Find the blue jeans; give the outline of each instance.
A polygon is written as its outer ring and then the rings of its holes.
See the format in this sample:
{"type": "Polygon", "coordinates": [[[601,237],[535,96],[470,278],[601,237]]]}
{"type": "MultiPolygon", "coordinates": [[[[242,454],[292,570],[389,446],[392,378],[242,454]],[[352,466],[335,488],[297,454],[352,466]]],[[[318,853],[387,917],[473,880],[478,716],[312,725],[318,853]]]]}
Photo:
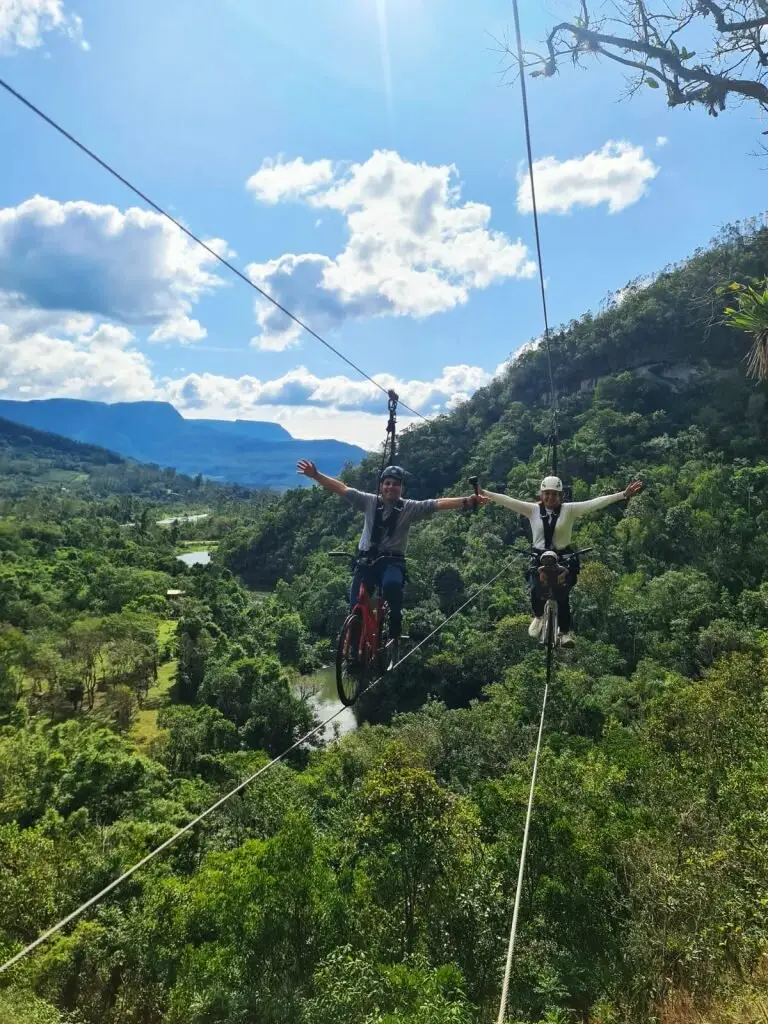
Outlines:
{"type": "Polygon", "coordinates": [[[369,568],[356,567],[352,580],[350,591],[350,611],[357,602],[361,584],[364,581],[370,595],[375,587],[379,586],[390,609],[390,632],[393,637],[399,637],[402,630],[403,589],[405,581],[405,567],[403,562],[382,561],[369,568]]]}

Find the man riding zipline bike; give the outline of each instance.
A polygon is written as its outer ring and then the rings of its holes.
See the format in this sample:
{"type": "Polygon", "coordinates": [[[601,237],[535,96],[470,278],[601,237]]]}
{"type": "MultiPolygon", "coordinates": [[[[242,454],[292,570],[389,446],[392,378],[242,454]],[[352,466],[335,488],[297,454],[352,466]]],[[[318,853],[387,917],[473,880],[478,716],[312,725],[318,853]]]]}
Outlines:
{"type": "Polygon", "coordinates": [[[358,546],[358,556],[366,565],[356,564],[350,591],[350,607],[354,609],[362,581],[370,592],[376,586],[380,587],[390,610],[390,637],[398,639],[402,630],[403,589],[406,578],[406,553],[408,533],[412,524],[437,512],[458,509],[469,510],[488,503],[486,499],[475,494],[466,497],[414,500],[403,498],[405,470],[397,466],[388,466],[380,474],[378,494],[364,492],[351,487],[339,480],[320,473],[314,463],[302,459],[297,465],[298,472],[314,480],[326,489],[344,498],[365,515],[364,527],[358,546]]]}
{"type": "Polygon", "coordinates": [[[485,498],[514,510],[529,520],[532,533],[532,558],[526,573],[534,616],[529,628],[529,635],[534,639],[540,634],[546,596],[541,585],[544,575],[539,565],[544,552],[554,552],[564,567],[556,594],[558,607],[559,641],[562,646],[573,646],[573,641],[570,635],[571,618],[570,591],[576,583],[580,567],[577,554],[571,546],[572,531],[576,520],[584,515],[619,501],[631,498],[643,487],[640,481],[631,482],[624,491],[580,502],[562,502],[563,483],[557,476],[546,476],[541,483],[538,503],[525,502],[508,496],[484,490],[479,491],[485,498]]]}

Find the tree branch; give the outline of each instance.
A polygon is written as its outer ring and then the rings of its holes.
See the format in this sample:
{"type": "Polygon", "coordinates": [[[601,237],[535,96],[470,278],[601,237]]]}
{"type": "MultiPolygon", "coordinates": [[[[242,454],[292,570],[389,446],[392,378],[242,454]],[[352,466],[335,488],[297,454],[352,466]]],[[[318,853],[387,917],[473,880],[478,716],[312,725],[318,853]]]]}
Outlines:
{"type": "Polygon", "coordinates": [[[699,5],[713,15],[716,24],[719,31],[723,33],[729,33],[745,31],[759,28],[768,27],[768,16],[739,22],[730,23],[726,22],[723,10],[712,0],[698,0],[699,5]]]}
{"type": "MultiPolygon", "coordinates": [[[[728,79],[710,72],[700,66],[691,69],[685,65],[681,57],[672,50],[639,40],[603,33],[563,21],[550,31],[547,40],[550,68],[556,64],[555,39],[563,32],[569,33],[587,50],[601,52],[610,59],[623,63],[616,55],[605,51],[604,47],[612,47],[629,52],[642,54],[657,61],[684,82],[693,83],[706,83],[719,94],[731,92],[756,100],[768,108],[768,86],[758,81],[742,79],[728,79]]],[[[642,70],[651,70],[642,65],[642,70]]]]}

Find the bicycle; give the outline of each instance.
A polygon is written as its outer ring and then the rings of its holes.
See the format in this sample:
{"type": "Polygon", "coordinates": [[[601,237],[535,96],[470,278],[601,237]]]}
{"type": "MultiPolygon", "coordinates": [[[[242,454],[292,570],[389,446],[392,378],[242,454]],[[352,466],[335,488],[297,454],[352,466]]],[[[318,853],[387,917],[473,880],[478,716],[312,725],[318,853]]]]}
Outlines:
{"type": "MultiPolygon", "coordinates": [[[[362,580],[356,603],[345,619],[338,638],[336,656],[336,676],[338,696],[343,705],[351,706],[368,684],[376,669],[381,675],[391,670],[398,661],[399,641],[389,635],[389,605],[380,593],[374,598],[362,580]]],[[[378,563],[392,557],[385,555],[373,559],[353,556],[346,552],[329,552],[330,557],[347,559],[353,568],[358,567],[373,569],[378,563]]]]}
{"type": "Polygon", "coordinates": [[[546,597],[541,626],[538,636],[539,643],[547,646],[549,652],[559,643],[558,608],[557,597],[558,591],[564,584],[570,569],[571,560],[594,549],[590,547],[577,551],[559,554],[553,551],[545,551],[539,557],[537,571],[538,585],[545,590],[546,597]]]}

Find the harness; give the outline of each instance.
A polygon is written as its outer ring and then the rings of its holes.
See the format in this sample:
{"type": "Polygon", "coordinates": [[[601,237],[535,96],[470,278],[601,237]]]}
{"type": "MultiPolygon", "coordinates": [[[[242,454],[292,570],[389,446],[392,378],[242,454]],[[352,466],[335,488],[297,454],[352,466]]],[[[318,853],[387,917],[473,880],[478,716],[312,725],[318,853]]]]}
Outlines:
{"type": "MultiPolygon", "coordinates": [[[[396,531],[400,515],[404,508],[404,503],[401,498],[393,506],[388,517],[384,518],[384,503],[378,499],[371,533],[369,554],[376,557],[379,551],[379,547],[383,539],[390,540],[396,531]]],[[[397,555],[397,552],[391,552],[392,555],[397,555]]]]}
{"type": "Polygon", "coordinates": [[[554,550],[553,545],[554,535],[555,531],[562,507],[561,504],[550,517],[547,513],[545,506],[542,501],[539,505],[539,509],[544,533],[545,543],[545,550],[554,550]]]}
{"type": "MultiPolygon", "coordinates": [[[[543,528],[545,545],[543,550],[554,551],[554,536],[558,520],[562,509],[562,505],[549,516],[543,503],[539,503],[539,512],[543,528]]],[[[570,545],[557,554],[569,556],[566,563],[568,567],[568,582],[569,586],[575,585],[581,567],[579,558],[570,545]]],[[[543,551],[533,548],[530,565],[525,575],[530,585],[534,585],[537,578],[540,557],[543,551]]]]}

